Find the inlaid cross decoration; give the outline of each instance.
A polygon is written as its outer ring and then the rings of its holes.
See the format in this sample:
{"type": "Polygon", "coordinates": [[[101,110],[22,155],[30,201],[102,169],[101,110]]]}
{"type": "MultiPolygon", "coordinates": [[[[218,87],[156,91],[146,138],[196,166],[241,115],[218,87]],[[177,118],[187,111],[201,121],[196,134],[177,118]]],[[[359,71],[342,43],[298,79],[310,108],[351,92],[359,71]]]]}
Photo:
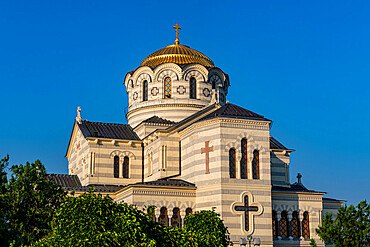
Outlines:
{"type": "Polygon", "coordinates": [[[205,147],[203,148],[201,148],[201,154],[205,153],[206,154],[205,158],[205,162],[206,168],[205,174],[209,174],[210,173],[209,168],[209,153],[214,151],[213,148],[213,146],[210,147],[209,144],[210,141],[205,141],[205,147]]]}
{"type": "Polygon", "coordinates": [[[232,209],[235,213],[236,214],[241,214],[242,216],[242,223],[244,230],[250,234],[253,232],[253,216],[260,215],[262,212],[262,206],[258,203],[253,203],[252,200],[252,195],[248,195],[251,193],[243,193],[242,198],[242,203],[235,203],[232,205],[232,209]]]}

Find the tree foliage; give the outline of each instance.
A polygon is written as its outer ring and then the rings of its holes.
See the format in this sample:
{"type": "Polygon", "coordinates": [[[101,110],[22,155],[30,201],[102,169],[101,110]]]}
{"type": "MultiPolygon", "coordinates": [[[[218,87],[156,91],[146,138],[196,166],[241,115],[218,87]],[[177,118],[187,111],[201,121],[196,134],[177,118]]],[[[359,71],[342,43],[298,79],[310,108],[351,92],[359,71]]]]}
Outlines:
{"type": "Polygon", "coordinates": [[[9,160],[9,155],[7,155],[7,156],[0,160],[0,246],[6,246],[9,241],[9,235],[8,228],[6,222],[6,213],[8,210],[8,205],[5,199],[4,195],[6,191],[7,178],[7,174],[5,170],[7,168],[9,160]]]}
{"type": "Polygon", "coordinates": [[[1,239],[1,242],[6,243],[13,242],[13,246],[27,245],[47,235],[51,229],[51,224],[55,209],[58,208],[63,199],[67,195],[64,189],[57,185],[52,181],[47,181],[45,166],[38,160],[33,163],[26,162],[26,165],[15,165],[11,167],[12,176],[5,184],[3,193],[1,195],[1,202],[4,203],[4,213],[5,227],[8,235],[1,239]]]}
{"type": "Polygon", "coordinates": [[[189,215],[185,219],[185,223],[184,230],[186,231],[195,233],[196,235],[199,246],[227,246],[231,244],[228,231],[219,216],[213,209],[212,211],[206,210],[199,211],[189,215]]]}
{"type": "Polygon", "coordinates": [[[154,222],[151,215],[145,213],[133,206],[126,203],[116,203],[108,196],[97,195],[91,191],[78,197],[67,198],[56,213],[55,218],[55,223],[52,233],[47,237],[34,244],[34,246],[160,246],[173,247],[178,246],[193,247],[197,246],[201,247],[206,246],[227,246],[227,237],[222,235],[228,233],[226,228],[215,212],[211,211],[202,211],[186,218],[184,230],[176,227],[172,227],[162,226],[159,222],[154,222]]]}
{"type": "Polygon", "coordinates": [[[347,247],[370,246],[370,205],[365,202],[367,201],[361,201],[356,207],[352,205],[348,206],[344,206],[340,208],[337,215],[335,219],[333,219],[332,214],[326,214],[323,220],[322,226],[320,226],[316,231],[320,238],[326,243],[332,243],[336,246],[347,247]]]}

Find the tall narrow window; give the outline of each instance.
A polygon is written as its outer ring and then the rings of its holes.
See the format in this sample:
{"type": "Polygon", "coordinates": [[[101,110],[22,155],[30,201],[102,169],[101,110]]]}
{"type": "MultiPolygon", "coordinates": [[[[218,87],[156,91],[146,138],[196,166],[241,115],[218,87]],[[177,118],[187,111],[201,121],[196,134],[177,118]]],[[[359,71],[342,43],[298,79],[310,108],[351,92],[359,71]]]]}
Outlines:
{"type": "Polygon", "coordinates": [[[163,225],[166,226],[168,226],[168,218],[167,209],[166,207],[162,207],[160,210],[159,222],[163,225]]]}
{"type": "Polygon", "coordinates": [[[185,212],[186,214],[187,217],[189,214],[192,214],[192,209],[191,208],[187,208],[185,212]]]}
{"type": "Polygon", "coordinates": [[[173,210],[173,214],[171,220],[171,226],[173,226],[180,227],[181,222],[179,221],[181,221],[180,214],[180,209],[176,207],[173,210]]]}
{"type": "Polygon", "coordinates": [[[287,211],[283,211],[281,214],[280,225],[280,236],[283,238],[288,238],[288,224],[287,215],[287,211]]]}
{"type": "Polygon", "coordinates": [[[148,82],[146,79],[143,83],[143,101],[147,101],[148,99],[148,82]]]}
{"type": "Polygon", "coordinates": [[[244,137],[241,142],[241,146],[242,158],[240,163],[241,163],[240,167],[241,175],[241,179],[247,179],[247,141],[244,137]]]}
{"type": "Polygon", "coordinates": [[[305,211],[303,215],[302,226],[302,235],[305,239],[309,239],[310,238],[309,223],[309,214],[306,210],[306,213],[305,211]]]}
{"type": "Polygon", "coordinates": [[[272,212],[272,226],[273,234],[273,238],[277,238],[278,236],[277,228],[278,226],[277,213],[274,209],[272,212]]]}
{"type": "Polygon", "coordinates": [[[119,156],[114,156],[114,177],[117,178],[119,177],[119,156]]]}
{"type": "Polygon", "coordinates": [[[124,158],[123,167],[123,178],[129,178],[129,157],[125,156],[124,158]]]}
{"type": "Polygon", "coordinates": [[[230,178],[236,178],[236,165],[235,167],[236,161],[235,163],[236,159],[235,154],[236,153],[234,148],[231,148],[229,151],[229,172],[230,178]]]}
{"type": "Polygon", "coordinates": [[[299,215],[297,211],[295,211],[292,213],[291,228],[291,236],[294,238],[299,238],[300,236],[299,218],[299,215]]]}
{"type": "Polygon", "coordinates": [[[151,176],[153,173],[153,155],[151,152],[148,156],[148,176],[151,176]]]}
{"type": "Polygon", "coordinates": [[[164,83],[164,98],[171,98],[172,92],[172,81],[170,77],[166,77],[164,83]]]}
{"type": "Polygon", "coordinates": [[[259,179],[260,176],[259,175],[260,171],[259,173],[259,152],[258,150],[254,150],[253,155],[252,165],[252,169],[253,179],[259,179]]]}
{"type": "Polygon", "coordinates": [[[190,98],[192,99],[196,99],[196,79],[193,77],[191,77],[190,80],[190,98]]]}

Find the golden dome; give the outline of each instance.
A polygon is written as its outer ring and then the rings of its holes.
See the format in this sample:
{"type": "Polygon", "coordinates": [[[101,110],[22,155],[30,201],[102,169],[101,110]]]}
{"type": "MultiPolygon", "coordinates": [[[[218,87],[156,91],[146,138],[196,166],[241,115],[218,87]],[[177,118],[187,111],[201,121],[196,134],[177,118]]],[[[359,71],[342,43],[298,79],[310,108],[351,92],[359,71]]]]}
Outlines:
{"type": "Polygon", "coordinates": [[[153,53],[147,57],[141,62],[141,66],[155,66],[166,63],[187,64],[191,63],[195,63],[200,64],[207,67],[214,67],[213,61],[206,56],[200,52],[193,49],[184,45],[176,44],[174,45],[170,45],[153,53]]]}

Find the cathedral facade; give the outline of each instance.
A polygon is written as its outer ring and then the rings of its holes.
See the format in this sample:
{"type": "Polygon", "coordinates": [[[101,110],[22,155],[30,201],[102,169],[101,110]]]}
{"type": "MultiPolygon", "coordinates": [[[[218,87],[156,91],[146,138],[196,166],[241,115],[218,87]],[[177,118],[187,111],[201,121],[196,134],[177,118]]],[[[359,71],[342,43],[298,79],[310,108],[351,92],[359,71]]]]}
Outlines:
{"type": "Polygon", "coordinates": [[[185,217],[195,211],[215,209],[221,216],[230,233],[234,246],[239,246],[241,239],[248,238],[248,244],[259,246],[308,246],[311,238],[315,239],[320,246],[324,246],[315,233],[325,212],[336,212],[343,202],[323,197],[325,192],[309,190],[302,184],[300,173],[297,182],[291,184],[289,175],[290,155],[294,150],[286,147],[270,135],[271,120],[244,108],[233,104],[226,100],[230,83],[228,75],[214,65],[213,61],[202,53],[179,43],[177,28],[177,37],[174,45],[170,45],[153,53],[143,60],[138,68],[126,74],[124,82],[128,99],[127,124],[118,124],[86,121],[81,118],[81,111],[79,107],[66,155],[68,162],[69,175],[51,175],[55,181],[69,190],[74,190],[77,195],[86,191],[93,185],[96,192],[110,195],[117,202],[127,202],[145,210],[146,206],[155,205],[155,219],[165,225],[182,226],[185,217]]]}

